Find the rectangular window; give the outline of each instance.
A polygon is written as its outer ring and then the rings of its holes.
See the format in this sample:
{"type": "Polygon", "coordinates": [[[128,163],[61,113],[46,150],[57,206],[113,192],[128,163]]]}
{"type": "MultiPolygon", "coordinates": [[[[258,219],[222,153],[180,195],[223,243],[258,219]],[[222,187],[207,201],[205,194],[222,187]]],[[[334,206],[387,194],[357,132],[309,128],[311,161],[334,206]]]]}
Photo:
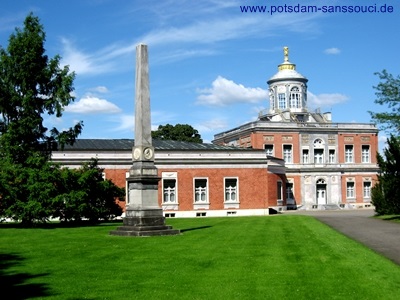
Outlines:
{"type": "Polygon", "coordinates": [[[354,182],[347,182],[346,191],[346,198],[353,198],[355,197],[354,182]]]}
{"type": "Polygon", "coordinates": [[[285,93],[279,93],[278,96],[278,108],[281,109],[286,109],[286,100],[285,93]]]}
{"type": "Polygon", "coordinates": [[[264,146],[264,150],[265,148],[266,155],[270,156],[274,156],[273,149],[274,149],[273,145],[267,144],[265,145],[264,146]]]}
{"type": "Polygon", "coordinates": [[[370,198],[371,196],[371,182],[364,182],[363,185],[363,197],[366,198],[370,198]]]}
{"type": "Polygon", "coordinates": [[[198,203],[204,203],[208,202],[208,196],[207,179],[195,179],[195,192],[194,190],[195,196],[195,202],[198,203]]]}
{"type": "Polygon", "coordinates": [[[352,163],[353,161],[353,145],[345,145],[345,162],[348,163],[352,163]]]}
{"type": "Polygon", "coordinates": [[[334,149],[330,149],[329,152],[329,163],[334,163],[336,162],[335,151],[334,149]]]}
{"type": "Polygon", "coordinates": [[[265,153],[270,156],[274,156],[274,145],[264,145],[265,153]]]}
{"type": "Polygon", "coordinates": [[[225,202],[237,202],[238,200],[238,182],[237,178],[225,178],[225,202]]]}
{"type": "Polygon", "coordinates": [[[292,163],[292,145],[284,145],[283,148],[283,158],[286,164],[287,163],[292,163]]]}
{"type": "Polygon", "coordinates": [[[277,200],[282,200],[282,183],[283,182],[279,181],[277,183],[277,200]]]}
{"type": "Polygon", "coordinates": [[[370,161],[370,149],[369,145],[363,145],[362,148],[362,163],[369,163],[370,161]]]}
{"type": "Polygon", "coordinates": [[[163,179],[163,203],[175,203],[176,201],[176,179],[163,179]]]}
{"type": "Polygon", "coordinates": [[[286,185],[286,195],[287,199],[294,199],[293,190],[293,183],[287,182],[286,185]]]}
{"type": "Polygon", "coordinates": [[[323,164],[324,157],[324,153],[323,149],[314,149],[314,163],[317,164],[323,164]]]}
{"type": "Polygon", "coordinates": [[[309,150],[307,149],[303,149],[302,155],[303,161],[304,164],[309,163],[309,150]]]}

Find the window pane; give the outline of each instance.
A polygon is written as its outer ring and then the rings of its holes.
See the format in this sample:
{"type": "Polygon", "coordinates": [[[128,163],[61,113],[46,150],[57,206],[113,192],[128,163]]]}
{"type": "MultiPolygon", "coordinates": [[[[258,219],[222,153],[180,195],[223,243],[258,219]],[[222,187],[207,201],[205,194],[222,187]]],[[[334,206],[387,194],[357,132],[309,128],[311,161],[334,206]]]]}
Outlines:
{"type": "Polygon", "coordinates": [[[278,96],[278,108],[281,109],[285,109],[286,107],[286,98],[284,93],[279,93],[278,96]]]}
{"type": "Polygon", "coordinates": [[[371,182],[364,182],[363,185],[363,192],[364,198],[370,198],[371,194],[371,182]]]}
{"type": "Polygon", "coordinates": [[[354,182],[349,182],[347,183],[347,187],[346,194],[347,198],[354,198],[354,182]]]}
{"type": "Polygon", "coordinates": [[[267,155],[272,156],[273,156],[273,145],[264,145],[265,151],[267,155]]]}
{"type": "Polygon", "coordinates": [[[165,179],[164,178],[163,183],[164,191],[163,189],[164,200],[163,198],[164,203],[173,202],[175,202],[176,186],[176,180],[174,179],[165,179]]]}
{"type": "Polygon", "coordinates": [[[206,202],[207,200],[207,179],[195,179],[195,201],[198,202],[206,202]]]}
{"type": "Polygon", "coordinates": [[[362,148],[362,163],[369,163],[370,161],[370,156],[369,145],[363,145],[362,148]]]}
{"type": "Polygon", "coordinates": [[[225,179],[225,201],[236,201],[237,197],[236,198],[237,190],[237,179],[225,179]]]}
{"type": "Polygon", "coordinates": [[[352,163],[353,161],[353,145],[346,145],[345,148],[345,162],[348,163],[352,163]]]}
{"type": "Polygon", "coordinates": [[[283,148],[283,157],[285,162],[288,163],[292,163],[292,146],[290,145],[284,145],[283,148]]]}
{"type": "Polygon", "coordinates": [[[282,200],[282,182],[277,182],[277,200],[282,200]]]}

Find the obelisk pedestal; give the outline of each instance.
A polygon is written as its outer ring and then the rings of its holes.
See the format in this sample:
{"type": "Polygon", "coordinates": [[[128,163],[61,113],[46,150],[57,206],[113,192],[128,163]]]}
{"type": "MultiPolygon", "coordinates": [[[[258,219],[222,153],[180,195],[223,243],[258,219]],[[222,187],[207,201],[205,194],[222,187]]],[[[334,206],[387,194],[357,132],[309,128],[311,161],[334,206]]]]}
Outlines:
{"type": "Polygon", "coordinates": [[[132,150],[133,161],[132,166],[129,171],[129,177],[127,178],[128,190],[126,211],[126,215],[123,219],[123,226],[114,231],[109,232],[113,235],[132,236],[175,235],[180,233],[180,230],[175,230],[170,226],[165,225],[165,219],[163,212],[158,203],[158,183],[160,179],[154,163],[154,148],[152,145],[151,130],[150,107],[149,73],[148,70],[148,55],[147,46],[143,44],[139,44],[136,49],[135,116],[135,144],[132,150]]]}

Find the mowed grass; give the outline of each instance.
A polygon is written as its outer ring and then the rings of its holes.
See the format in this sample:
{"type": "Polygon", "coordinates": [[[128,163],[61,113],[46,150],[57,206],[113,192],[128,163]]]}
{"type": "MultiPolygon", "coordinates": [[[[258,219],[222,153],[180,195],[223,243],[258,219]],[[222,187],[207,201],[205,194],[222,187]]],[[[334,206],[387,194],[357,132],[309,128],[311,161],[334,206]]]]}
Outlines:
{"type": "Polygon", "coordinates": [[[20,229],[4,224],[0,225],[0,282],[2,299],[222,299],[400,299],[400,267],[356,242],[349,239],[309,216],[279,215],[264,217],[238,217],[183,219],[168,219],[167,223],[182,231],[182,235],[141,238],[110,236],[109,231],[114,229],[120,224],[106,224],[90,227],[68,228],[53,226],[47,229],[20,229]]]}

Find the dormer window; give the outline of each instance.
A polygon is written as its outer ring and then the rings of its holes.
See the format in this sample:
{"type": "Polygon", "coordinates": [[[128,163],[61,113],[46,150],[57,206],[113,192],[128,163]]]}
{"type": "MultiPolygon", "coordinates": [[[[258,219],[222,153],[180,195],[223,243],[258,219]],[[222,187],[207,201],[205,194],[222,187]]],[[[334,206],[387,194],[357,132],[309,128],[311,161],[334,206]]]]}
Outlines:
{"type": "Polygon", "coordinates": [[[293,87],[290,91],[290,108],[301,108],[301,95],[300,91],[298,87],[293,87]]]}
{"type": "Polygon", "coordinates": [[[285,109],[286,107],[286,97],[285,93],[278,93],[278,108],[281,109],[285,109]]]}

